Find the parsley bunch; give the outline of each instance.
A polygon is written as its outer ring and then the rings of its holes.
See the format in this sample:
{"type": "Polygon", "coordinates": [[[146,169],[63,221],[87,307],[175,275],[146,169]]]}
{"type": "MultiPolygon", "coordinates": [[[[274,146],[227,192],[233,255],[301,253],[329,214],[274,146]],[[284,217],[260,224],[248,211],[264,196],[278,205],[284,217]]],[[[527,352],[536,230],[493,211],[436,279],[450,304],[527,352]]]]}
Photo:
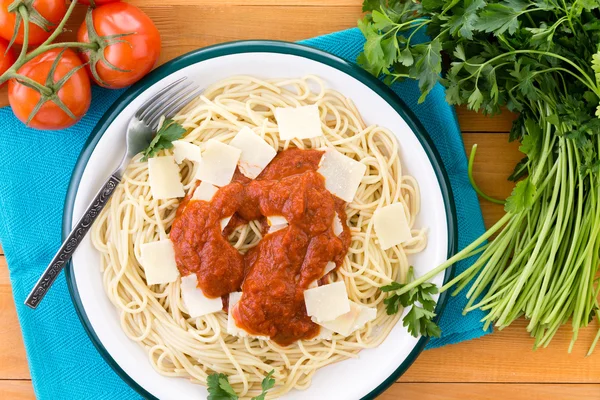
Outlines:
{"type": "MultiPolygon", "coordinates": [[[[358,24],[367,41],[358,62],[375,76],[383,75],[388,84],[408,78],[418,79],[423,100],[438,81],[445,85],[447,102],[487,114],[497,114],[504,108],[519,113],[511,131],[510,141],[518,140],[524,156],[509,178],[517,183],[507,201],[490,199],[505,204],[506,214],[482,236],[453,257],[427,274],[393,292],[398,299],[414,290],[428,290],[426,281],[456,262],[477,253],[481,253],[473,265],[439,290],[456,286],[455,294],[472,284],[466,294],[469,300],[465,313],[478,308],[486,311],[485,328],[492,324],[502,329],[522,316],[529,320],[528,330],[535,339],[535,347],[546,347],[560,326],[570,322],[573,331],[570,352],[581,328],[587,326],[594,316],[600,317],[598,306],[600,253],[600,0],[365,0],[362,8],[368,13],[358,24]],[[422,43],[414,42],[418,32],[427,33],[429,40],[422,43]],[[494,241],[485,244],[494,235],[494,241]]],[[[470,155],[469,172],[471,179],[475,147],[470,155]]],[[[600,330],[589,352],[600,338],[600,330]]],[[[489,199],[474,185],[478,193],[489,199]]]]}

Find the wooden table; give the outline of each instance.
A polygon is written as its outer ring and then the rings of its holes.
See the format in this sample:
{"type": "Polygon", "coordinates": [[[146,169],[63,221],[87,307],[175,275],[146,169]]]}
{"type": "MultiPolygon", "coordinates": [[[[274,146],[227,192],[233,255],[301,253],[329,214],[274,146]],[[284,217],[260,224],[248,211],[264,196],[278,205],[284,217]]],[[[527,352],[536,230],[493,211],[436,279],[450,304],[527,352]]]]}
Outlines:
{"type": "MultiPolygon", "coordinates": [[[[520,321],[509,328],[480,339],[424,352],[404,376],[380,397],[387,400],[498,399],[531,400],[600,399],[600,351],[586,358],[585,353],[595,333],[594,328],[581,331],[578,345],[572,354],[566,354],[571,331],[567,326],[558,333],[548,349],[532,351],[532,340],[525,330],[525,321],[520,321]]],[[[362,0],[131,0],[147,12],[161,31],[163,42],[162,62],[200,47],[240,39],[276,39],[294,41],[355,26],[360,17],[362,0]]],[[[513,185],[505,179],[521,156],[515,143],[509,144],[507,139],[513,115],[507,113],[491,119],[459,108],[458,114],[467,153],[475,142],[479,144],[477,160],[475,164],[476,178],[485,192],[497,197],[507,197],[513,185]]],[[[0,248],[0,382],[2,399],[33,399],[34,395],[10,287],[6,261],[0,248]]],[[[502,207],[485,202],[481,204],[487,227],[499,219],[503,212],[502,207]]],[[[83,18],[84,9],[80,8],[72,18],[70,29],[74,31],[83,18]]],[[[6,88],[0,91],[0,106],[7,105],[6,88]]]]}

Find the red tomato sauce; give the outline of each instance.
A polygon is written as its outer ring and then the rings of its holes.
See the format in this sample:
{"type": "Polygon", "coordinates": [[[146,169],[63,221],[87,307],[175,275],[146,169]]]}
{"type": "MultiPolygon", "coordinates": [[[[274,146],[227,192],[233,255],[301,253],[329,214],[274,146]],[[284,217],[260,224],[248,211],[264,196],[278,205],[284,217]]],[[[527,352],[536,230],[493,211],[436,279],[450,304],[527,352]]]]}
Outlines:
{"type": "Polygon", "coordinates": [[[175,250],[178,267],[182,276],[196,273],[199,287],[206,296],[214,298],[241,290],[244,294],[232,313],[238,326],[255,335],[268,336],[280,345],[288,345],[300,339],[309,339],[318,335],[319,327],[307,316],[303,293],[313,281],[321,279],[327,262],[333,261],[340,266],[350,244],[350,233],[346,224],[345,203],[327,190],[322,176],[316,172],[323,152],[315,150],[288,149],[279,153],[254,181],[236,171],[232,183],[219,189],[210,202],[189,199],[189,194],[180,205],[170,233],[175,250]],[[253,248],[243,255],[228,242],[227,237],[235,227],[257,219],[263,228],[263,239],[253,248]],[[285,229],[269,234],[266,216],[284,215],[289,224],[285,229]],[[338,238],[333,232],[332,225],[336,211],[342,221],[343,231],[338,238]],[[225,230],[221,232],[220,219],[233,216],[225,230]]]}

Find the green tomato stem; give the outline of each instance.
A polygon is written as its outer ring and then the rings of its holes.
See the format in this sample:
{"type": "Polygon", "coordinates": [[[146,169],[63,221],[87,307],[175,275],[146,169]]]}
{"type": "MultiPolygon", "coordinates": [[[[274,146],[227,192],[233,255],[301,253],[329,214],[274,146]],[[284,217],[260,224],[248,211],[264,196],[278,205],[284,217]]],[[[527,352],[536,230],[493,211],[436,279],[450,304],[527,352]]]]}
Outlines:
{"type": "Polygon", "coordinates": [[[30,78],[26,76],[18,74],[16,74],[11,78],[24,83],[34,88],[40,92],[40,94],[48,96],[52,94],[52,90],[49,88],[30,78]]]}
{"type": "Polygon", "coordinates": [[[29,31],[29,14],[27,10],[26,6],[22,5],[17,9],[23,20],[23,24],[24,34],[22,48],[17,60],[15,63],[15,66],[20,61],[24,59],[26,52],[27,54],[28,45],[29,37],[28,39],[29,31]]]}
{"type": "Polygon", "coordinates": [[[63,18],[52,34],[35,50],[33,52],[48,45],[54,41],[63,31],[65,26],[73,11],[77,3],[77,0],[72,0],[72,1],[63,18]]]}

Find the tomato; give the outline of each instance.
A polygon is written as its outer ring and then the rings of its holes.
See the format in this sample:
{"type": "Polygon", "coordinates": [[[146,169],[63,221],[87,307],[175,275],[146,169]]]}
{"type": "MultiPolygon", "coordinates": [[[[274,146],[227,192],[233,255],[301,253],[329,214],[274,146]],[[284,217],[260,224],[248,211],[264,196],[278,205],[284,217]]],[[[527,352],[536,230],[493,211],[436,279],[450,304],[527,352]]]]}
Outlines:
{"type": "MultiPolygon", "coordinates": [[[[67,8],[65,0],[34,0],[31,6],[42,16],[52,24],[48,32],[39,26],[31,22],[29,24],[29,44],[35,45],[41,43],[49,37],[56,26],[60,23],[66,12],[67,8]]],[[[13,35],[16,21],[16,12],[8,12],[8,6],[15,0],[0,0],[0,37],[10,41],[13,35]]],[[[22,22],[14,43],[23,44],[23,24],[22,22]]]]}
{"type": "MultiPolygon", "coordinates": [[[[91,86],[90,81],[80,59],[74,51],[67,49],[60,57],[52,80],[56,83],[70,71],[76,68],[81,67],[59,88],[51,87],[50,100],[44,103],[35,115],[30,119],[29,126],[39,129],[63,129],[76,123],[86,112],[90,106],[91,96],[91,86]],[[75,120],[58,106],[53,98],[58,98],[71,112],[75,116],[75,120]]],[[[39,92],[11,79],[8,86],[8,92],[9,102],[14,113],[21,121],[27,123],[32,112],[42,97],[39,92]]],[[[17,72],[41,84],[45,84],[53,63],[62,51],[61,49],[52,49],[41,54],[23,65],[17,72]]]]}
{"type": "Polygon", "coordinates": [[[160,35],[156,27],[149,17],[138,8],[128,3],[117,2],[100,6],[92,11],[93,26],[98,37],[94,38],[93,32],[89,32],[86,22],[81,25],[77,37],[79,42],[96,42],[99,46],[99,50],[87,50],[81,54],[84,63],[92,60],[87,68],[93,80],[102,86],[112,88],[123,88],[136,82],[149,72],[157,62],[160,53],[161,43],[160,35]],[[111,40],[103,37],[131,33],[131,34],[111,40]],[[113,68],[107,63],[113,64],[113,68]]]}
{"type": "Polygon", "coordinates": [[[5,40],[0,39],[0,76],[9,68],[13,65],[16,59],[15,55],[12,49],[7,50],[8,42],[4,41],[5,40]]]}
{"type": "Polygon", "coordinates": [[[100,6],[104,4],[120,1],[121,0],[81,0],[78,2],[85,5],[89,5],[93,7],[100,6]]]}

